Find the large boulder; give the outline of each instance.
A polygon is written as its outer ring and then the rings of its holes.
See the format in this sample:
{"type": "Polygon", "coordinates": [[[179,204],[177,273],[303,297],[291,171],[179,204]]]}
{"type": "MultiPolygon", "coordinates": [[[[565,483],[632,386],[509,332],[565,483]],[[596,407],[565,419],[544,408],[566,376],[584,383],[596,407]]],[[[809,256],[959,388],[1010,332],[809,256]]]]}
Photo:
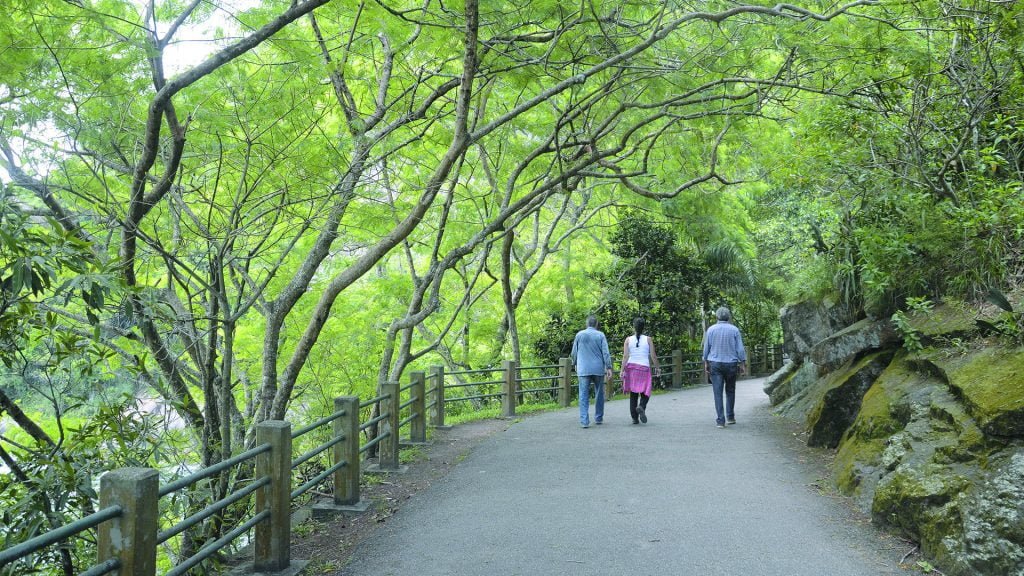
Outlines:
{"type": "Polygon", "coordinates": [[[835,448],[846,431],[853,423],[861,407],[861,402],[866,392],[889,364],[895,353],[892,349],[869,354],[856,361],[850,360],[847,366],[828,375],[823,384],[819,401],[808,417],[808,445],[835,448]]]}
{"type": "Polygon", "coordinates": [[[980,311],[969,309],[962,305],[940,304],[926,312],[912,312],[907,315],[909,327],[920,335],[921,343],[925,346],[939,345],[956,339],[963,340],[969,339],[976,335],[979,330],[976,322],[980,318],[994,322],[995,318],[991,313],[985,314],[980,311]]]}
{"type": "Polygon", "coordinates": [[[784,336],[783,351],[795,362],[800,363],[810,352],[814,345],[856,320],[855,312],[848,306],[827,302],[817,302],[809,300],[784,306],[779,313],[784,336]]]}
{"type": "MultiPolygon", "coordinates": [[[[775,390],[781,385],[785,383],[796,371],[800,365],[794,362],[785,362],[781,368],[766,378],[763,386],[763,390],[770,398],[775,390]]],[[[777,403],[773,401],[773,404],[777,403]]]]}
{"type": "Polygon", "coordinates": [[[953,392],[963,400],[964,405],[987,434],[1006,437],[1024,438],[1024,349],[1008,350],[996,348],[986,348],[969,354],[945,354],[936,352],[929,359],[945,376],[953,392]]]}
{"type": "Polygon", "coordinates": [[[955,567],[965,574],[996,574],[1019,575],[1024,574],[1024,449],[1018,448],[1004,463],[999,465],[990,476],[966,497],[962,512],[963,539],[944,539],[943,544],[948,547],[955,567]]]}
{"type": "MultiPolygon", "coordinates": [[[[1005,575],[1024,575],[1024,451],[1019,440],[987,434],[935,361],[952,361],[956,355],[932,350],[918,356],[900,352],[863,396],[856,419],[842,438],[834,464],[839,489],[856,497],[871,513],[875,522],[896,528],[921,545],[921,549],[950,576],[1005,575]]],[[[984,349],[961,354],[957,364],[969,365],[990,357],[991,351],[984,349]]]]}
{"type": "Polygon", "coordinates": [[[902,349],[902,339],[889,320],[864,319],[858,322],[833,306],[805,302],[782,309],[786,351],[794,362],[766,380],[765,389],[777,414],[802,422],[808,428],[808,444],[838,448],[834,464],[838,487],[872,513],[873,521],[902,531],[949,576],[1024,576],[1024,347],[1007,348],[999,342],[983,339],[977,319],[994,324],[1006,315],[994,307],[938,304],[932,311],[907,314],[909,326],[925,349],[912,354],[902,349]]]}
{"type": "Polygon", "coordinates": [[[853,358],[859,357],[867,352],[900,346],[901,338],[889,320],[876,320],[864,319],[833,334],[814,345],[809,354],[809,359],[816,364],[827,369],[839,366],[853,358]]]}
{"type": "Polygon", "coordinates": [[[821,376],[816,365],[810,362],[805,362],[798,365],[799,367],[774,387],[770,395],[770,401],[776,408],[777,413],[788,418],[799,421],[806,421],[807,416],[816,404],[820,396],[818,383],[821,376]]]}

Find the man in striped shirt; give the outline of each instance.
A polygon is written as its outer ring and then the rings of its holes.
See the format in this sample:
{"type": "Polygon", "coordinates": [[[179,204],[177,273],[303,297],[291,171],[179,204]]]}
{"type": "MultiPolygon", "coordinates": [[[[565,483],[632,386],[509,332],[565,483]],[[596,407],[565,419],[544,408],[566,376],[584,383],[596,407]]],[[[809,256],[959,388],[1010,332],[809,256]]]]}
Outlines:
{"type": "Polygon", "coordinates": [[[730,323],[731,313],[727,307],[721,307],[716,311],[717,323],[708,328],[704,338],[702,358],[704,362],[705,371],[710,377],[713,389],[716,414],[716,424],[718,428],[724,428],[726,424],[736,424],[734,409],[736,380],[737,376],[746,373],[746,354],[739,329],[730,323]],[[726,401],[723,405],[723,387],[726,401]]]}

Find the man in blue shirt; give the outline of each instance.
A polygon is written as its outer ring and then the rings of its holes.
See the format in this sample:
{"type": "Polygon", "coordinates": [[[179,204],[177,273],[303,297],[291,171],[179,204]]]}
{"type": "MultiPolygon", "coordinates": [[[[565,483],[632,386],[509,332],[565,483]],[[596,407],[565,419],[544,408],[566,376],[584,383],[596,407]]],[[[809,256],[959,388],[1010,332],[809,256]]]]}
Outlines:
{"type": "Polygon", "coordinates": [[[572,346],[571,357],[575,370],[578,376],[580,421],[581,428],[589,428],[589,408],[590,388],[595,387],[595,406],[594,423],[600,426],[603,422],[605,380],[612,377],[612,362],[606,337],[603,332],[597,330],[597,318],[593,315],[589,315],[586,320],[586,329],[579,331],[576,335],[572,346]]]}
{"type": "Polygon", "coordinates": [[[705,371],[710,377],[713,389],[716,414],[716,424],[718,428],[724,428],[726,424],[736,424],[734,409],[737,372],[740,376],[746,372],[746,354],[739,329],[730,323],[731,315],[729,308],[721,307],[716,312],[717,323],[708,328],[704,338],[702,358],[704,362],[705,371]],[[723,410],[723,387],[725,394],[725,405],[723,410]]]}

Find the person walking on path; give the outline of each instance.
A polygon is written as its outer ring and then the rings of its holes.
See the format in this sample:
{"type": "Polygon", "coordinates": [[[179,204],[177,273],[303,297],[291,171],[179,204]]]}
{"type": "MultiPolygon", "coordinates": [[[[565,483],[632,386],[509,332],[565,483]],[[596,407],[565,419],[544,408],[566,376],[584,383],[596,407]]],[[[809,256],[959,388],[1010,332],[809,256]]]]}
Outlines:
{"type": "Polygon", "coordinates": [[[635,334],[627,337],[624,342],[620,376],[623,386],[624,393],[629,393],[630,402],[629,409],[633,424],[647,423],[646,409],[652,390],[652,373],[656,376],[660,374],[660,369],[653,341],[643,333],[645,326],[645,319],[638,317],[632,322],[635,334]]]}
{"type": "Polygon", "coordinates": [[[724,428],[726,424],[735,424],[735,392],[737,375],[743,375],[746,371],[746,354],[739,329],[731,323],[731,311],[726,307],[719,307],[716,312],[717,323],[708,328],[704,337],[702,358],[704,362],[705,373],[710,376],[714,398],[716,414],[716,424],[718,428],[724,428]],[[723,387],[725,395],[725,404],[723,409],[723,387]]]}
{"type": "Polygon", "coordinates": [[[604,408],[604,393],[605,379],[610,379],[612,375],[612,362],[605,334],[597,329],[597,318],[593,315],[589,315],[586,320],[586,328],[577,333],[572,346],[571,357],[579,381],[579,400],[580,424],[582,428],[589,428],[589,400],[591,387],[595,388],[595,408],[594,421],[597,426],[603,424],[604,408]]]}

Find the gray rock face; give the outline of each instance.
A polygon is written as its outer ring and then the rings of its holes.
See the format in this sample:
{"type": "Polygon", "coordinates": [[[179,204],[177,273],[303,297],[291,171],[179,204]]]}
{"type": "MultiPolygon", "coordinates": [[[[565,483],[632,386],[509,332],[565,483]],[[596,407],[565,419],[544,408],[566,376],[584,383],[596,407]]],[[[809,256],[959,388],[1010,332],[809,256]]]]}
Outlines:
{"type": "MultiPolygon", "coordinates": [[[[809,361],[798,364],[793,363],[796,368],[785,377],[774,387],[769,395],[771,404],[778,407],[784,403],[796,405],[807,390],[813,388],[819,377],[818,367],[809,361]]],[[[806,410],[800,413],[800,417],[806,416],[806,410]]],[[[793,409],[800,410],[795,405],[793,409]]]]}
{"type": "Polygon", "coordinates": [[[961,512],[963,519],[963,540],[947,539],[943,542],[950,550],[954,561],[963,568],[965,574],[989,574],[1024,575],[1024,449],[1018,449],[1006,465],[998,469],[987,482],[973,490],[961,512]]]}
{"type": "Polygon", "coordinates": [[[799,366],[796,362],[786,362],[780,369],[765,379],[763,390],[767,395],[771,396],[773,391],[780,385],[790,378],[799,366]]]}
{"type": "Polygon", "coordinates": [[[784,337],[783,349],[794,362],[801,362],[815,345],[855,320],[854,312],[844,306],[828,303],[805,301],[783,307],[780,313],[780,321],[782,325],[784,337]]]}
{"type": "Polygon", "coordinates": [[[893,327],[891,322],[887,320],[875,321],[864,319],[831,335],[814,345],[809,354],[810,360],[821,367],[836,367],[855,357],[869,351],[895,347],[899,345],[901,340],[893,327]]]}
{"type": "Polygon", "coordinates": [[[927,349],[911,354],[901,350],[901,339],[887,320],[862,320],[844,328],[831,325],[823,306],[804,303],[783,309],[786,349],[795,362],[772,376],[764,386],[778,414],[807,424],[808,444],[838,448],[834,465],[838,487],[870,511],[875,522],[898,530],[917,543],[932,563],[949,576],[1024,576],[1024,375],[1024,348],[1006,348],[971,331],[972,317],[968,308],[937,307],[934,313],[916,319],[927,349]]]}

